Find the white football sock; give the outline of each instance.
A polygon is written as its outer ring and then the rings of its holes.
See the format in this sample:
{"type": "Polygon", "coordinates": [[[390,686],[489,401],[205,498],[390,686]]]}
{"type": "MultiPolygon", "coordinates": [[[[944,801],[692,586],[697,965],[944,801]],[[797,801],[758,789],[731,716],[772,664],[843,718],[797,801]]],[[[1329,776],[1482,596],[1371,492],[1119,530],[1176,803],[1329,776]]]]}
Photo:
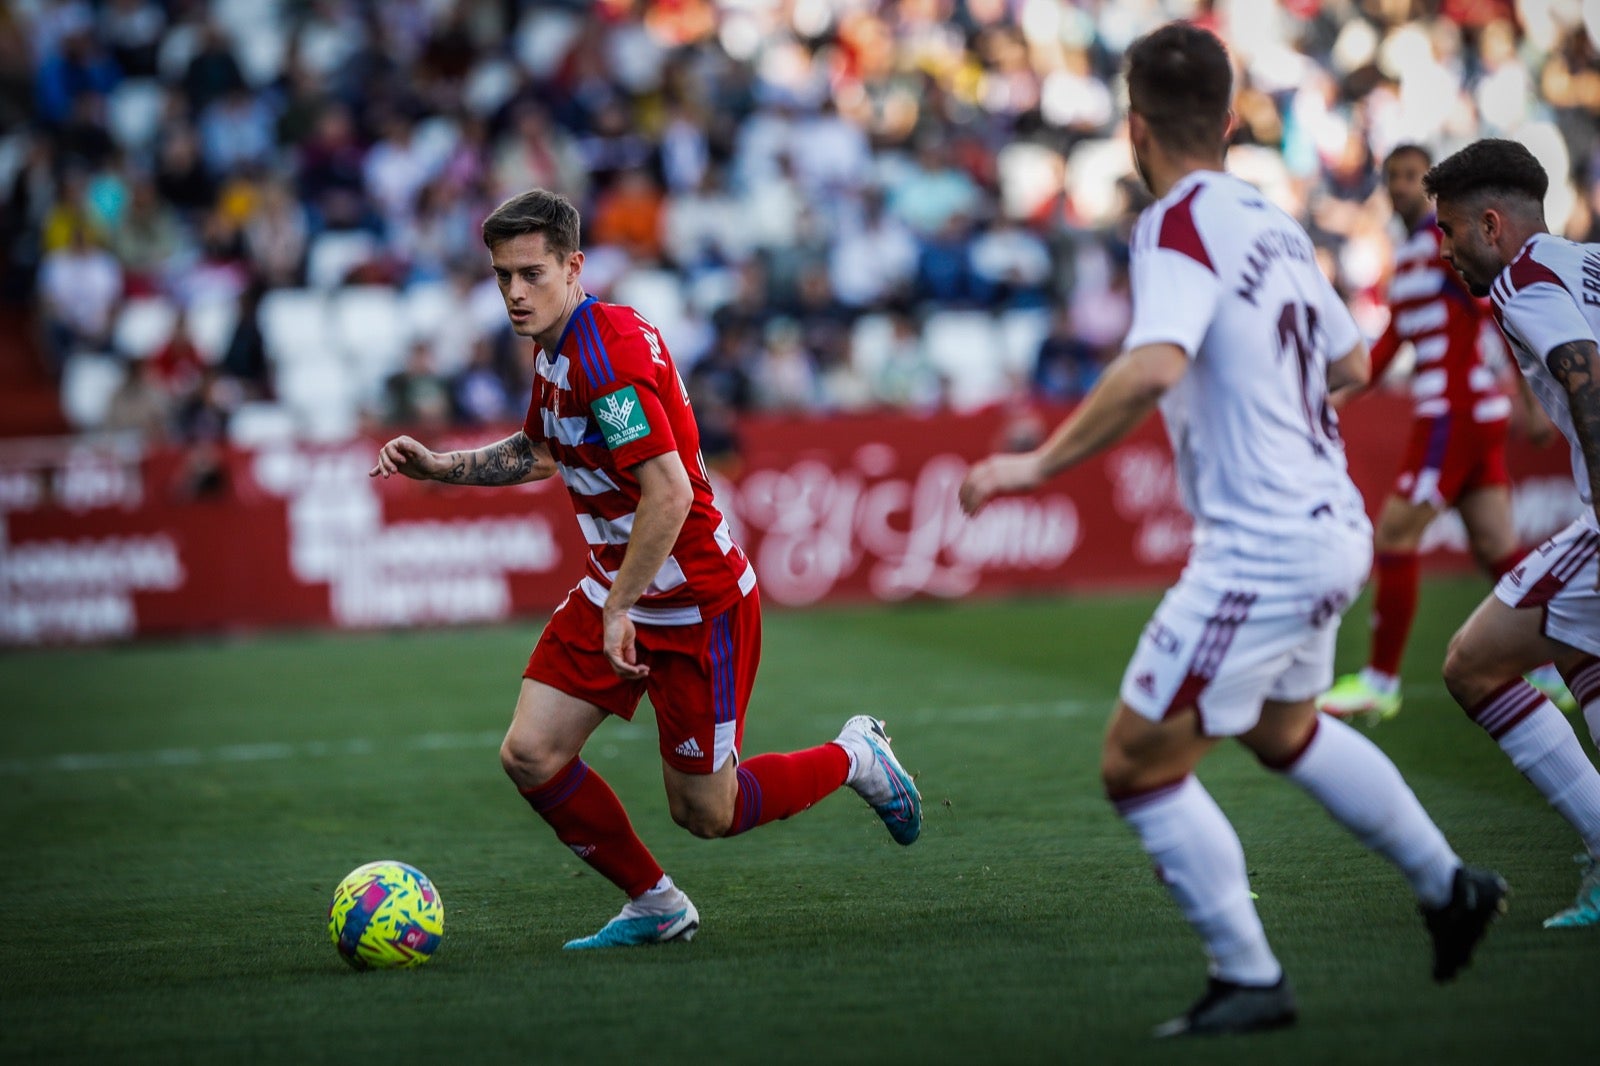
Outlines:
{"type": "Polygon", "coordinates": [[[1597,749],[1600,749],[1600,658],[1590,658],[1575,671],[1567,686],[1579,703],[1591,737],[1597,749]]]}
{"type": "Polygon", "coordinates": [[[1262,986],[1276,984],[1283,972],[1270,947],[1251,899],[1243,851],[1234,829],[1202,785],[1192,776],[1173,786],[1114,801],[1120,814],[1136,832],[1180,908],[1205,943],[1213,976],[1236,983],[1262,986]]]}
{"type": "Polygon", "coordinates": [[[1365,846],[1385,857],[1403,873],[1420,901],[1433,908],[1449,902],[1455,872],[1462,864],[1389,758],[1367,738],[1337,719],[1324,715],[1318,717],[1316,733],[1300,756],[1282,771],[1321,805],[1365,846]]]}
{"type": "Polygon", "coordinates": [[[1571,726],[1556,707],[1525,682],[1518,681],[1485,701],[1471,711],[1471,717],[1490,733],[1515,766],[1578,831],[1590,855],[1600,855],[1600,773],[1589,760],[1571,726]]]}

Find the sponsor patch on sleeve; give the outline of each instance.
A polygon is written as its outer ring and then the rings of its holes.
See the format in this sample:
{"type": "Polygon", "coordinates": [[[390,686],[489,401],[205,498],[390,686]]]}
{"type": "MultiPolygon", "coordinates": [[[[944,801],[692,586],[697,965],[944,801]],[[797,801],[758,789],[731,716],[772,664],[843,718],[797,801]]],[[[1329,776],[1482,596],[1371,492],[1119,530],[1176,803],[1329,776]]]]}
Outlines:
{"type": "Polygon", "coordinates": [[[649,435],[651,428],[634,387],[630,385],[593,401],[590,407],[601,429],[608,447],[612,451],[649,435]]]}

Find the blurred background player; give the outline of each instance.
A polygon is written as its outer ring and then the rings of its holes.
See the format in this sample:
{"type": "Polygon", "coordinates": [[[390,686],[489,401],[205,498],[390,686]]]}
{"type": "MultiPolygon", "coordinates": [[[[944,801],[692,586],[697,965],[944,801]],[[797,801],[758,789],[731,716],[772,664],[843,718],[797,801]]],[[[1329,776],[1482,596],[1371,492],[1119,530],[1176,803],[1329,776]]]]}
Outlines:
{"type": "Polygon", "coordinates": [[[1538,402],[1570,444],[1573,475],[1582,507],[1581,516],[1535,549],[1503,578],[1452,639],[1444,668],[1445,685],[1471,718],[1494,738],[1516,767],[1579,832],[1587,850],[1575,904],[1545,922],[1547,928],[1600,925],[1600,777],[1567,720],[1520,676],[1534,664],[1553,661],[1581,706],[1592,738],[1600,745],[1600,353],[1600,245],[1575,243],[1548,233],[1542,212],[1549,178],[1527,148],[1507,140],[1484,140],[1465,148],[1429,171],[1424,184],[1437,201],[1444,256],[1458,270],[1475,296],[1490,295],[1493,311],[1538,402]]]}
{"type": "MultiPolygon", "coordinates": [[[[1416,412],[1411,437],[1394,488],[1379,512],[1374,535],[1374,599],[1369,657],[1362,671],[1342,677],[1318,701],[1319,710],[1342,716],[1392,717],[1401,707],[1400,666],[1420,598],[1419,547],[1425,531],[1445,508],[1455,507],[1462,520],[1474,560],[1497,581],[1524,555],[1514,529],[1505,447],[1511,405],[1485,359],[1481,341],[1488,322],[1488,308],[1473,297],[1439,253],[1439,234],[1422,181],[1433,160],[1424,148],[1406,143],[1390,152],[1381,169],[1385,189],[1406,236],[1397,247],[1388,294],[1390,323],[1372,350],[1372,382],[1378,381],[1405,344],[1411,344],[1416,356],[1410,384],[1416,412]]],[[[1572,702],[1558,675],[1547,664],[1529,678],[1560,705],[1572,702]]],[[[1532,425],[1548,433],[1531,394],[1520,388],[1532,425]]]]}
{"type": "Polygon", "coordinates": [[[1232,826],[1192,771],[1221,737],[1237,737],[1265,765],[1294,781],[1365,844],[1398,866],[1417,895],[1435,946],[1434,979],[1452,979],[1503,905],[1505,884],[1495,873],[1464,867],[1385,754],[1346,724],[1317,713],[1313,698],[1329,685],[1339,614],[1357,593],[1371,565],[1371,527],[1347,468],[1328,391],[1365,383],[1369,355],[1353,319],[1319,270],[1306,232],[1247,184],[1222,172],[1233,84],[1229,58],[1218,38],[1192,25],[1170,23],[1128,49],[1129,131],[1139,172],[1158,201],[1140,217],[1132,242],[1133,321],[1123,349],[1078,409],[1037,450],[989,457],[972,468],[959,492],[969,515],[998,494],[1028,491],[1121,438],[1159,404],[1175,453],[1183,501],[1195,520],[1194,544],[1185,572],[1145,629],[1126,672],[1104,745],[1101,774],[1109,797],[1139,838],[1211,957],[1209,989],[1187,1012],[1155,1030],[1158,1036],[1247,1031],[1293,1024],[1296,1000],[1252,904],[1243,851],[1232,826]]]}
{"type": "Polygon", "coordinates": [[[718,510],[699,453],[699,433],[682,379],[658,331],[632,308],[600,303],[583,291],[579,213],[565,197],[535,189],[502,203],[483,223],[483,234],[513,330],[539,345],[537,373],[523,430],[476,451],[436,453],[406,435],[385,444],[371,473],[476,485],[511,485],[560,475],[590,548],[585,575],[554,613],[529,659],[515,713],[501,750],[502,765],[525,799],[571,850],[628,895],[621,913],[596,933],[565,944],[571,950],[690,940],[699,927],[699,913],[638,838],[616,794],[580,756],[585,742],[610,714],[629,720],[647,692],[656,715],[666,794],[673,819],[698,837],[726,837],[798,813],[847,783],[872,805],[899,844],[913,843],[921,828],[920,797],[889,747],[881,722],[863,714],[849,719],[837,740],[798,752],[739,759],[745,713],[760,658],[761,616],[755,573],[718,510]]]}

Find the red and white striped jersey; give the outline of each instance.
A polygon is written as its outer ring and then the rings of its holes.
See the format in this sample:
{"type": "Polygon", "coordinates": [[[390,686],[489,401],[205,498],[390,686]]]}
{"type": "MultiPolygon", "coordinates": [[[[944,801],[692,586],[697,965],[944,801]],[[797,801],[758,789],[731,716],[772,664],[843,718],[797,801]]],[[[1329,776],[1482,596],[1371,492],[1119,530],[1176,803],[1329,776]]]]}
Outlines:
{"type": "Polygon", "coordinates": [[[1418,419],[1460,415],[1481,423],[1508,419],[1511,404],[1482,355],[1481,335],[1486,323],[1487,309],[1468,292],[1456,271],[1440,256],[1440,234],[1431,215],[1422,221],[1398,249],[1387,296],[1391,313],[1389,325],[1372,350],[1372,380],[1377,381],[1405,341],[1414,345],[1416,357],[1410,385],[1418,419]]]}
{"type": "Polygon", "coordinates": [[[1575,243],[1544,232],[1529,238],[1515,259],[1494,279],[1490,295],[1494,316],[1509,342],[1523,374],[1544,411],[1569,442],[1573,474],[1578,494],[1584,505],[1583,518],[1591,529],[1600,529],[1600,520],[1595,511],[1594,478],[1585,460],[1565,387],[1554,377],[1545,361],[1552,350],[1571,341],[1600,342],[1600,245],[1575,243]]]}
{"type": "Polygon", "coordinates": [[[712,619],[754,588],[756,575],[717,507],[699,453],[699,431],[681,378],[658,330],[630,307],[600,303],[588,296],[573,313],[554,352],[540,351],[524,432],[533,443],[545,443],[557,465],[590,550],[587,571],[577,588],[595,604],[602,607],[626,552],[640,496],[639,482],[629,471],[638,464],[676,449],[688,473],[693,490],[692,506],[669,556],[629,615],[637,624],[684,625],[712,619]]]}

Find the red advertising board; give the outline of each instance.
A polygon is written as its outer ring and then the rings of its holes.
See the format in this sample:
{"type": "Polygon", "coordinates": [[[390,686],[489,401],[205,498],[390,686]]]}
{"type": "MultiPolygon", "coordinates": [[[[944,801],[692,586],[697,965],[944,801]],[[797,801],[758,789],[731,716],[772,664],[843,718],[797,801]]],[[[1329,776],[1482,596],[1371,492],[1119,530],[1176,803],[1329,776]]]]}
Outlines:
{"type": "MultiPolygon", "coordinates": [[[[0,645],[14,646],[287,626],[386,627],[536,618],[558,603],[581,573],[585,548],[561,485],[551,483],[492,490],[368,478],[376,442],[229,452],[221,491],[199,498],[183,489],[189,456],[167,451],[143,455],[70,440],[39,454],[0,456],[0,645]]],[[[1177,575],[1187,549],[1189,524],[1177,500],[1171,457],[1158,421],[1029,497],[998,500],[973,520],[960,514],[955,492],[968,463],[996,446],[1048,430],[1062,411],[748,420],[741,425],[742,461],[737,472],[717,479],[718,500],[756,566],[766,604],[780,606],[1161,586],[1177,575]]],[[[1518,439],[1512,447],[1518,532],[1529,542],[1543,538],[1578,512],[1564,442],[1538,450],[1518,439]]],[[[1353,474],[1373,507],[1388,490],[1410,421],[1405,400],[1374,395],[1353,406],[1343,420],[1353,474]]],[[[1460,524],[1448,516],[1429,531],[1430,567],[1467,568],[1460,524]]],[[[464,438],[435,444],[459,447],[483,442],[464,438]]]]}

